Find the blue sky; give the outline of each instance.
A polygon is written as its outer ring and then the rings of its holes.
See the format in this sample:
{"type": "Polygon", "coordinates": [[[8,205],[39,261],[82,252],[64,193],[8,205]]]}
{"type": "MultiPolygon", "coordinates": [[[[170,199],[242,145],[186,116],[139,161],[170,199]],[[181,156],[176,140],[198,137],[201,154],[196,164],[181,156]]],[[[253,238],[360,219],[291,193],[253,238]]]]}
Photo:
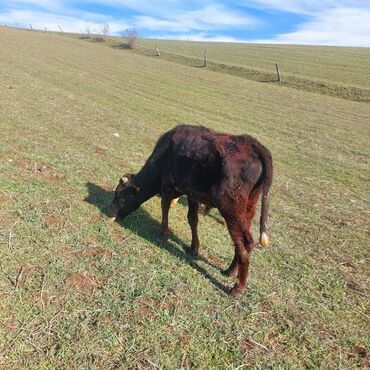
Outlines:
{"type": "Polygon", "coordinates": [[[66,0],[1,0],[0,5],[0,24],[16,25],[27,27],[31,23],[34,28],[41,28],[45,26],[50,30],[58,30],[58,24],[67,32],[84,32],[87,27],[98,32],[104,23],[109,24],[111,34],[120,35],[126,28],[136,28],[141,37],[162,38],[208,41],[224,41],[327,45],[360,46],[370,47],[370,0],[221,0],[217,1],[205,0],[190,1],[170,0],[86,0],[80,1],[66,0]]]}

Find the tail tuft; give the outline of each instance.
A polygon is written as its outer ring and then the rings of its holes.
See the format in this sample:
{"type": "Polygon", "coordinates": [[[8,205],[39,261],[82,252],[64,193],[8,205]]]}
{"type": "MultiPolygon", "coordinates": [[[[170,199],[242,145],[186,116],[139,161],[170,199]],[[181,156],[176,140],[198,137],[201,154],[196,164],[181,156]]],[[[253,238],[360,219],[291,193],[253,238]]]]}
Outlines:
{"type": "Polygon", "coordinates": [[[264,232],[262,232],[260,236],[260,244],[263,248],[267,248],[268,247],[270,243],[268,235],[264,232]]]}

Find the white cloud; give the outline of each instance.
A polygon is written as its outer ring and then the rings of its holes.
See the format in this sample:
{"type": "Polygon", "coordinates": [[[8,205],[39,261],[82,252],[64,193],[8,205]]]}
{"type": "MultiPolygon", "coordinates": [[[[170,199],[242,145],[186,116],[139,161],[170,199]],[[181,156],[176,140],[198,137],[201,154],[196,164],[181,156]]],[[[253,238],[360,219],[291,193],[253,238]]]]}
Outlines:
{"type": "Polygon", "coordinates": [[[0,22],[10,24],[16,21],[20,25],[27,27],[31,24],[34,29],[44,29],[44,25],[51,31],[59,31],[59,24],[65,32],[75,32],[77,33],[84,32],[88,26],[92,32],[99,32],[103,23],[108,23],[110,28],[110,33],[113,34],[129,28],[129,25],[123,22],[113,21],[110,17],[99,14],[91,13],[84,13],[76,16],[76,17],[60,15],[45,12],[11,9],[4,13],[0,13],[0,22]]]}
{"type": "Polygon", "coordinates": [[[357,8],[337,8],[321,12],[312,18],[313,19],[299,26],[297,30],[293,32],[280,34],[269,40],[256,40],[253,42],[292,44],[332,45],[370,47],[370,10],[357,8]]]}
{"type": "MultiPolygon", "coordinates": [[[[153,38],[157,34],[162,38],[191,39],[201,41],[217,41],[242,42],[242,40],[222,35],[228,31],[252,29],[258,27],[262,32],[263,12],[267,14],[272,10],[278,17],[280,12],[288,12],[304,15],[307,20],[296,26],[295,31],[283,32],[269,39],[257,40],[253,42],[300,44],[315,44],[357,46],[370,46],[370,0],[220,0],[216,3],[212,0],[189,0],[185,2],[180,0],[81,0],[79,4],[84,3],[86,8],[93,3],[115,8],[114,14],[107,15],[74,9],[74,0],[6,0],[1,4],[8,9],[0,13],[0,24],[16,22],[27,27],[31,23],[33,27],[43,29],[43,23],[48,29],[59,31],[58,24],[67,32],[81,32],[88,28],[98,31],[103,23],[109,23],[111,34],[118,34],[125,29],[133,27],[144,33],[150,32],[153,38]],[[260,19],[249,15],[248,10],[240,11],[234,8],[235,5],[258,8],[262,11],[260,19]]],[[[270,14],[265,18],[272,19],[270,14]]]]}
{"type": "Polygon", "coordinates": [[[59,0],[6,0],[6,3],[7,7],[13,7],[17,5],[23,5],[21,6],[28,5],[32,5],[50,9],[55,8],[60,8],[61,4],[59,0]]]}
{"type": "Polygon", "coordinates": [[[201,24],[205,24],[212,25],[215,27],[234,26],[239,26],[248,27],[257,25],[259,23],[257,19],[246,14],[242,15],[237,12],[229,10],[223,6],[219,5],[209,5],[199,10],[193,11],[184,14],[184,19],[193,19],[201,24]]]}
{"type": "Polygon", "coordinates": [[[253,5],[258,6],[263,9],[269,8],[270,9],[275,9],[281,11],[289,12],[307,15],[314,15],[319,12],[328,10],[336,8],[354,8],[358,7],[362,8],[365,7],[370,8],[370,3],[366,0],[251,0],[249,1],[241,0],[238,2],[246,6],[250,6],[253,5]]]}
{"type": "Polygon", "coordinates": [[[204,30],[219,29],[233,27],[251,27],[256,25],[259,23],[257,19],[246,15],[241,15],[236,12],[231,11],[220,5],[209,5],[198,10],[188,11],[184,11],[174,14],[170,17],[161,18],[157,18],[149,16],[136,16],[137,28],[146,28],[152,30],[161,30],[183,32],[188,32],[192,30],[204,30]]]}
{"type": "Polygon", "coordinates": [[[195,31],[204,32],[235,27],[249,28],[258,24],[258,20],[245,14],[241,14],[221,5],[209,4],[210,0],[201,0],[196,3],[195,9],[188,4],[184,5],[180,0],[161,0],[156,3],[142,0],[81,0],[87,3],[98,3],[110,6],[120,6],[140,11],[142,15],[135,16],[130,13],[125,17],[123,10],[117,11],[117,15],[107,16],[102,14],[86,12],[74,9],[72,5],[59,0],[7,0],[8,10],[0,14],[0,22],[4,23],[17,22],[27,27],[30,22],[34,28],[43,28],[44,23],[49,30],[59,30],[58,23],[67,32],[80,32],[88,27],[92,29],[99,29],[101,23],[109,23],[112,34],[118,33],[126,28],[135,27],[140,30],[161,31],[171,32],[190,33],[195,31]],[[36,10],[36,6],[45,10],[36,10]],[[185,10],[188,6],[193,10],[185,10]]]}
{"type": "Polygon", "coordinates": [[[182,33],[174,35],[172,34],[152,35],[151,38],[156,39],[174,40],[193,41],[217,42],[243,42],[240,40],[232,37],[221,35],[213,36],[206,33],[200,32],[198,33],[182,33]]]}
{"type": "Polygon", "coordinates": [[[143,28],[151,30],[162,30],[180,32],[184,31],[188,29],[188,25],[185,25],[181,23],[174,21],[162,19],[158,19],[153,17],[147,16],[137,16],[136,19],[135,24],[139,29],[143,29],[143,28]]]}

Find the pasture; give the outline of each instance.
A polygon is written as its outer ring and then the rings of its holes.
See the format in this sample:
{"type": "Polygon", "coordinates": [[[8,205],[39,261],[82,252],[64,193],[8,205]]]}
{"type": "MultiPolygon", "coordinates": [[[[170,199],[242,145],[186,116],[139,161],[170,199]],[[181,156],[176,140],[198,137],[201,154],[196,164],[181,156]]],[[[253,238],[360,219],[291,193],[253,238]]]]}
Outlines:
{"type": "Polygon", "coordinates": [[[142,40],[137,51],[142,54],[186,65],[199,67],[204,65],[204,54],[207,49],[208,63],[208,69],[223,73],[266,83],[271,83],[277,79],[274,63],[278,63],[282,74],[282,80],[280,85],[356,101],[370,101],[370,76],[367,70],[367,61],[370,57],[370,48],[362,48],[338,47],[297,45],[293,47],[288,45],[248,44],[190,42],[189,41],[153,40],[142,40]],[[154,50],[156,46],[161,50],[161,56],[157,56],[154,50]]]}
{"type": "MultiPolygon", "coordinates": [[[[0,32],[0,333],[0,368],[166,368],[361,368],[369,366],[369,259],[369,104],[249,80],[205,69],[191,67],[113,47],[108,43],[91,42],[55,33],[32,32],[1,27],[0,32]],[[112,189],[124,173],[138,171],[150,154],[158,137],[173,126],[183,122],[204,125],[220,131],[251,134],[269,148],[273,155],[275,168],[269,223],[273,246],[263,250],[256,246],[252,255],[247,292],[236,300],[224,293],[234,282],[234,278],[225,278],[220,271],[230,263],[233,253],[230,237],[216,210],[199,219],[200,258],[192,259],[183,251],[192,238],[186,218],[187,208],[183,199],[170,211],[171,234],[167,242],[159,240],[160,198],[154,197],[120,224],[110,222],[104,212],[112,197],[112,189]]],[[[333,48],[339,59],[352,58],[351,53],[368,53],[368,49],[333,48]]],[[[364,88],[365,79],[346,74],[341,83],[364,88]]],[[[285,58],[300,62],[298,46],[284,47],[285,58]]],[[[324,79],[327,58],[318,66],[312,64],[310,73],[324,79]]],[[[258,241],[258,213],[251,232],[258,241]]],[[[224,58],[237,53],[238,45],[230,45],[230,50],[224,58]]],[[[365,69],[365,59],[361,59],[359,69],[365,69]]],[[[322,55],[317,48],[316,57],[319,61],[322,55]]]]}
{"type": "Polygon", "coordinates": [[[210,61],[230,65],[255,69],[266,72],[270,71],[274,72],[274,64],[279,62],[285,74],[306,78],[322,82],[328,82],[350,86],[361,87],[369,89],[370,77],[366,69],[366,61],[370,57],[370,52],[368,48],[299,45],[292,46],[288,45],[256,44],[199,42],[162,40],[153,40],[147,39],[139,42],[142,47],[153,48],[157,45],[160,50],[171,53],[201,59],[206,48],[210,61]]]}

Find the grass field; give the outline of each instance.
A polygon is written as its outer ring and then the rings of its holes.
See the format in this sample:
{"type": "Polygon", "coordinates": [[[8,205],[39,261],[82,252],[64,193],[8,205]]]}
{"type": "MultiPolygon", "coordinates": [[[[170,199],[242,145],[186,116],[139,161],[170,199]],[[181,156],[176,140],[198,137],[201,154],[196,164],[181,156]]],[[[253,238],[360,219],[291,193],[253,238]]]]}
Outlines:
{"type": "MultiPolygon", "coordinates": [[[[204,51],[207,50],[208,59],[207,70],[213,71],[260,82],[338,97],[348,100],[370,103],[370,76],[368,72],[368,61],[370,57],[370,48],[361,48],[313,46],[264,45],[253,44],[211,43],[184,41],[138,39],[138,46],[133,52],[142,55],[187,66],[198,68],[204,67],[204,51]],[[275,63],[279,63],[282,74],[282,79],[278,84],[275,63]],[[157,55],[156,46],[160,49],[160,55],[157,55]]],[[[102,44],[110,47],[127,49],[127,44],[122,37],[112,37],[102,44]]],[[[96,42],[97,38],[93,36],[87,37],[80,34],[67,34],[74,37],[88,41],[96,42]]]]}
{"type": "MultiPolygon", "coordinates": [[[[369,366],[369,192],[369,127],[370,105],[249,80],[144,56],[104,45],[55,34],[0,28],[0,324],[0,366],[5,369],[100,368],[104,369],[131,368],[230,368],[363,368],[369,366]],[[159,241],[160,199],[155,197],[120,224],[112,224],[104,214],[104,207],[112,200],[112,190],[123,173],[140,169],[161,133],[181,122],[200,124],[228,132],[252,134],[271,150],[276,165],[270,211],[270,229],[273,240],[273,248],[253,251],[248,289],[240,299],[231,299],[224,291],[235,282],[219,273],[230,263],[233,254],[230,238],[216,211],[200,219],[201,258],[193,260],[183,252],[191,237],[186,218],[187,207],[182,202],[170,212],[171,236],[167,242],[159,241]]],[[[336,54],[351,57],[350,49],[334,48],[336,54]]],[[[346,76],[344,83],[362,85],[355,77],[346,76]]],[[[290,46],[285,51],[298,56],[300,48],[290,46]]],[[[258,225],[255,221],[252,232],[257,240],[258,225]]]]}
{"type": "Polygon", "coordinates": [[[197,58],[203,60],[204,52],[206,48],[210,62],[249,68],[265,72],[275,73],[275,63],[279,63],[282,70],[285,74],[313,80],[369,89],[370,81],[367,64],[370,57],[370,48],[314,46],[299,45],[293,46],[285,45],[226,43],[178,41],[164,40],[154,40],[146,39],[139,42],[141,46],[153,49],[157,45],[161,51],[197,58]]]}

